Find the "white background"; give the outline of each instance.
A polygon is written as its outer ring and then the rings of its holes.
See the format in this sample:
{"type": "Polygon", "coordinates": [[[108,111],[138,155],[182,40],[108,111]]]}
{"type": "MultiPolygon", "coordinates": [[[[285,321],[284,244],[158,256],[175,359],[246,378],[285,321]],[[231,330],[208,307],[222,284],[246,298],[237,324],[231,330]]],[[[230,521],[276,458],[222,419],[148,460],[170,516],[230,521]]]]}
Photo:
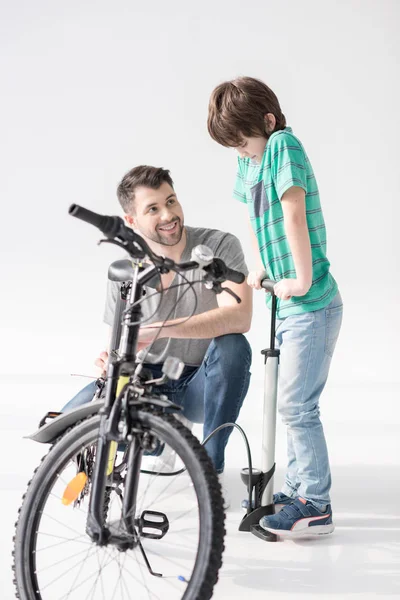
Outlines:
{"type": "MultiPolygon", "coordinates": [[[[400,214],[397,181],[398,164],[399,94],[398,73],[399,45],[397,31],[398,3],[389,1],[289,2],[184,2],[127,2],[39,2],[3,2],[0,30],[1,46],[1,105],[0,196],[2,200],[2,307],[0,315],[3,334],[1,369],[4,373],[21,372],[21,348],[29,350],[29,360],[22,361],[25,373],[60,373],[91,368],[91,355],[99,350],[98,330],[102,317],[106,270],[115,253],[112,248],[96,248],[97,232],[67,216],[68,207],[72,201],[105,213],[117,213],[116,187],[125,172],[139,163],[170,167],[188,224],[227,229],[238,235],[244,244],[250,266],[252,261],[245,221],[245,207],[230,199],[237,165],[234,152],[219,146],[209,138],[206,127],[208,98],[213,88],[224,80],[242,74],[263,78],[276,92],[288,122],[305,145],[318,180],[328,232],[328,254],[345,302],[345,321],[332,380],[351,382],[399,381],[396,310],[399,296],[397,225],[400,214]]],[[[266,315],[262,300],[256,306],[252,339],[255,348],[263,346],[266,315]]]]}
{"type": "MultiPolygon", "coordinates": [[[[46,410],[59,408],[86,380],[68,378],[71,372],[94,375],[93,359],[104,346],[103,307],[107,265],[120,255],[112,248],[95,246],[100,236],[94,229],[67,216],[69,204],[78,203],[99,212],[119,214],[115,188],[126,171],[140,163],[170,168],[188,224],[229,230],[241,238],[250,268],[253,262],[243,206],[231,200],[236,166],[235,152],[219,146],[209,138],[206,127],[208,99],[213,88],[222,81],[242,74],[262,78],[277,94],[287,121],[303,142],[317,176],[328,233],[328,255],[345,303],[345,318],[322,408],[332,463],[336,465],[344,513],[349,510],[345,488],[360,511],[365,501],[356,490],[375,486],[375,496],[370,496],[367,513],[396,510],[393,504],[381,508],[374,503],[391,497],[398,482],[399,362],[398,339],[399,266],[398,225],[400,214],[398,192],[399,152],[399,3],[394,0],[319,1],[315,0],[190,2],[68,1],[41,0],[1,2],[0,20],[0,93],[1,303],[1,350],[3,441],[24,451],[24,459],[3,468],[4,487],[19,493],[11,496],[13,506],[25,484],[37,448],[30,442],[19,443],[20,436],[35,428],[38,417],[46,410]]],[[[261,409],[262,362],[257,352],[267,345],[268,318],[261,293],[256,296],[253,327],[248,336],[254,351],[252,387],[241,416],[257,449],[259,430],[253,414],[261,409]]],[[[354,585],[332,587],[338,594],[382,591],[379,577],[367,585],[361,576],[354,585]]],[[[276,456],[284,463],[284,434],[280,433],[276,456]]],[[[237,442],[227,459],[229,467],[236,468],[237,442]]],[[[386,578],[386,595],[394,592],[391,567],[386,578]]],[[[390,566],[399,548],[392,549],[384,563],[390,566]]],[[[357,542],[365,549],[372,538],[365,537],[357,542]]],[[[292,582],[288,592],[299,590],[292,582]]]]}

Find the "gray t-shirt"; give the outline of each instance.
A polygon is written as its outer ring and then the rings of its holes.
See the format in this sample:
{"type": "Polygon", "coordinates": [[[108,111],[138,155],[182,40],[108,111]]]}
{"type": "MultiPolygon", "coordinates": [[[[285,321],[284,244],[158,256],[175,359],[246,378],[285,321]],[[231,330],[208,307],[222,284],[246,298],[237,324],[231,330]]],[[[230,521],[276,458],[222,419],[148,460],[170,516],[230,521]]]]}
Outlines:
{"type": "MultiPolygon", "coordinates": [[[[187,284],[175,288],[176,284],[184,283],[184,279],[179,274],[175,275],[170,287],[165,291],[159,309],[160,297],[154,289],[146,286],[145,291],[147,296],[141,304],[143,315],[142,320],[147,324],[191,316],[194,310],[195,304],[194,292],[197,296],[197,306],[194,314],[204,313],[218,307],[216,294],[211,290],[207,289],[203,283],[197,282],[204,277],[204,271],[199,269],[184,272],[184,276],[191,282],[195,281],[193,293],[187,284]]],[[[187,236],[186,245],[179,262],[190,261],[192,249],[199,244],[208,246],[213,252],[215,257],[221,258],[229,267],[248,275],[248,270],[245,263],[242,247],[238,239],[232,234],[213,229],[197,228],[186,226],[186,232],[187,236]]],[[[185,339],[163,338],[155,342],[151,348],[152,359],[145,362],[163,363],[168,356],[177,357],[189,366],[199,366],[202,362],[211,340],[207,339],[185,339]]],[[[112,325],[115,306],[120,284],[116,282],[108,281],[107,296],[104,319],[107,324],[112,325]]]]}

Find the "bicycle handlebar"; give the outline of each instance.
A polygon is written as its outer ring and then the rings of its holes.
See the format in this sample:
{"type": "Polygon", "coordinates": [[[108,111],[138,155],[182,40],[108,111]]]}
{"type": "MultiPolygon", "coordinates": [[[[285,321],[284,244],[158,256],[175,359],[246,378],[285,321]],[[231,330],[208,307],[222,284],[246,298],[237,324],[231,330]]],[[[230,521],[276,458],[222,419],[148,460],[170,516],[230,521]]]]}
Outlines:
{"type": "Polygon", "coordinates": [[[130,228],[126,226],[121,218],[117,216],[107,216],[96,213],[76,204],[72,204],[69,209],[69,214],[98,228],[105,236],[111,240],[118,238],[129,245],[128,251],[135,258],[143,258],[143,251],[156,265],[166,267],[169,271],[173,268],[180,270],[189,270],[200,266],[215,281],[229,280],[239,284],[245,280],[244,274],[229,268],[220,258],[213,258],[212,253],[208,248],[204,248],[211,253],[208,260],[204,261],[201,259],[180,264],[173,261],[154,254],[144,239],[130,228]],[[136,247],[131,245],[136,243],[136,247]]]}
{"type": "Polygon", "coordinates": [[[240,284],[244,282],[245,280],[245,275],[242,273],[234,270],[230,268],[225,265],[225,275],[226,279],[235,283],[240,284]]]}
{"type": "MultiPolygon", "coordinates": [[[[128,244],[136,244],[139,246],[135,248],[135,258],[142,258],[146,254],[153,256],[151,250],[143,238],[137,234],[130,228],[126,226],[121,218],[117,216],[111,216],[101,215],[76,204],[72,204],[69,209],[69,214],[98,228],[105,236],[111,240],[118,238],[122,241],[128,244]],[[142,252],[138,249],[141,248],[142,252]]],[[[129,249],[133,250],[132,245],[129,249]]]]}
{"type": "Polygon", "coordinates": [[[69,209],[69,214],[100,229],[107,237],[120,237],[118,235],[125,226],[122,219],[116,216],[112,217],[98,214],[76,204],[72,204],[69,209]]]}
{"type": "Polygon", "coordinates": [[[221,275],[227,280],[229,280],[235,283],[241,284],[245,279],[245,275],[240,272],[230,268],[226,265],[222,259],[218,258],[214,258],[213,263],[209,266],[204,268],[205,272],[210,272],[213,274],[215,274],[216,269],[220,270],[221,275]]]}

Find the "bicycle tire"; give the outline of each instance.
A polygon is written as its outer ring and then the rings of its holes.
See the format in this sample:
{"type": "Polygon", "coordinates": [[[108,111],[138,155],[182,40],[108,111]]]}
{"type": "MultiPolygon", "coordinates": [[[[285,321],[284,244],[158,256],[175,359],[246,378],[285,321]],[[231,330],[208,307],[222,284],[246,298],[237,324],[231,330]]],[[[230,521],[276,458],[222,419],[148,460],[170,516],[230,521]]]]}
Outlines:
{"type": "MultiPolygon", "coordinates": [[[[150,431],[168,442],[174,450],[178,452],[192,480],[198,503],[199,519],[199,538],[195,564],[186,588],[181,597],[185,600],[207,600],[212,597],[214,587],[218,579],[218,572],[222,564],[222,554],[224,549],[225,519],[221,489],[215,470],[207,453],[193,434],[172,415],[143,410],[137,413],[137,420],[150,431]]],[[[18,514],[14,539],[13,566],[16,597],[22,600],[43,600],[36,573],[36,554],[37,534],[44,508],[62,467],[70,462],[84,444],[94,444],[98,436],[100,417],[96,415],[88,418],[66,431],[43,458],[30,481],[18,514]]],[[[138,596],[133,589],[132,598],[138,596]]]]}

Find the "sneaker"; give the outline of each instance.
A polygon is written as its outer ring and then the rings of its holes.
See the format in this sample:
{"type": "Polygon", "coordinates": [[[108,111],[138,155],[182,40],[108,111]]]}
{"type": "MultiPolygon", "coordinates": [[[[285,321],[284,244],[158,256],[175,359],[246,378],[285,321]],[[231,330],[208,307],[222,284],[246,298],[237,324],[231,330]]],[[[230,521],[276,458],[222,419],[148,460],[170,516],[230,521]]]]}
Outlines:
{"type": "Polygon", "coordinates": [[[227,510],[230,506],[231,504],[229,495],[224,483],[224,473],[219,473],[218,475],[218,479],[222,489],[223,501],[223,506],[224,510],[227,510]]]}
{"type": "MultiPolygon", "coordinates": [[[[273,495],[273,504],[277,507],[282,507],[282,506],[291,504],[293,502],[294,498],[289,497],[284,494],[285,493],[279,492],[274,494],[273,495]]],[[[248,505],[248,498],[241,501],[241,508],[246,511],[247,511],[248,505]]],[[[254,498],[253,500],[253,509],[254,507],[254,498]]]]}
{"type": "Polygon", "coordinates": [[[167,444],[162,444],[163,447],[161,452],[158,453],[158,455],[144,455],[142,459],[142,463],[141,468],[150,471],[157,473],[161,473],[174,472],[175,464],[177,456],[175,451],[167,444]]]}
{"type": "Polygon", "coordinates": [[[178,413],[174,413],[175,418],[181,422],[185,427],[191,431],[193,430],[194,423],[185,417],[181,412],[176,412],[178,413]]]}
{"type": "MultiPolygon", "coordinates": [[[[177,455],[175,451],[167,444],[161,443],[158,439],[156,449],[149,453],[145,451],[142,461],[142,467],[143,469],[157,473],[165,473],[172,472],[175,470],[177,455]]],[[[180,413],[177,413],[173,415],[187,428],[191,431],[194,424],[180,413]]],[[[182,467],[178,467],[179,470],[182,467]]]]}
{"type": "Polygon", "coordinates": [[[261,519],[259,523],[262,528],[277,535],[288,538],[315,536],[328,534],[334,532],[334,526],[332,520],[332,514],[331,505],[327,505],[325,512],[321,511],[309,501],[299,497],[286,506],[277,514],[265,516],[261,519]]]}

